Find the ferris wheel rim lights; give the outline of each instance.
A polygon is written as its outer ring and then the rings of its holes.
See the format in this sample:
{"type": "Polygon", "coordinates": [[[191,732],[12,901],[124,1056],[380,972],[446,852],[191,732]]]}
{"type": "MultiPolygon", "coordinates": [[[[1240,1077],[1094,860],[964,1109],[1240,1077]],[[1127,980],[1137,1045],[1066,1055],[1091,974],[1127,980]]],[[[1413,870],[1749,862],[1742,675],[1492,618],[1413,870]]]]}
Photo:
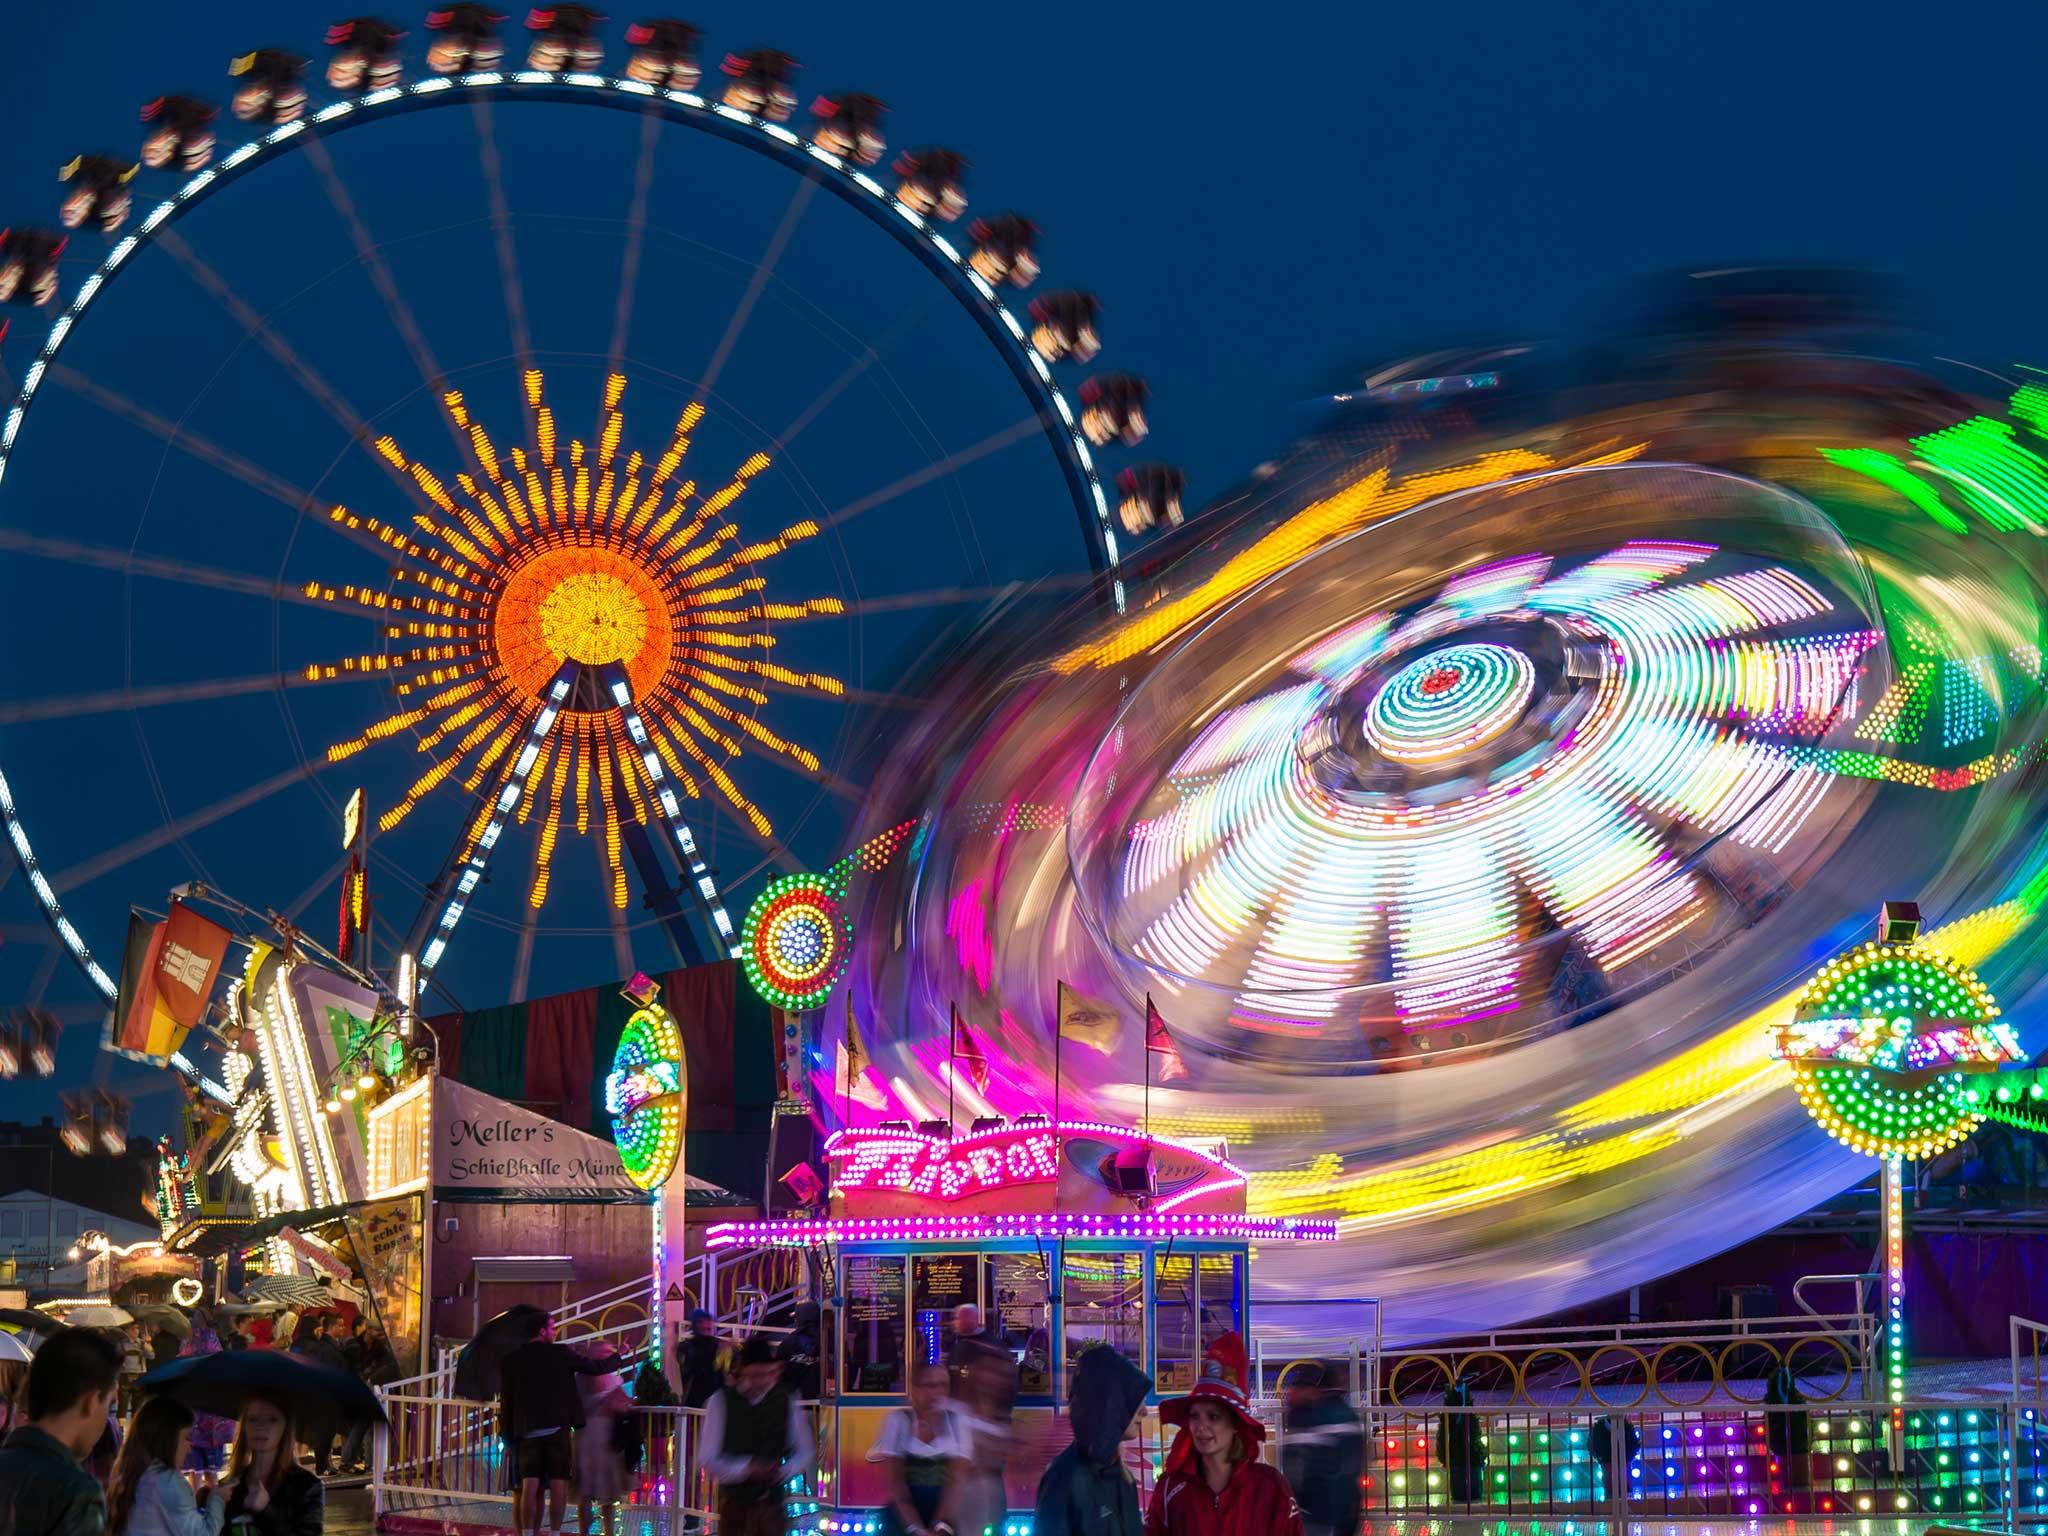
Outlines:
{"type": "MultiPolygon", "coordinates": [[[[582,71],[490,70],[386,86],[340,100],[245,142],[181,183],[113,246],[54,318],[0,426],[0,484],[4,481],[26,413],[62,345],[100,291],[134,255],[211,191],[274,159],[294,141],[387,115],[378,109],[447,104],[473,95],[510,100],[581,99],[636,112],[658,101],[667,121],[708,129],[714,118],[744,132],[714,131],[787,164],[792,151],[830,169],[864,196],[842,195],[916,250],[933,253],[926,265],[947,277],[947,285],[976,318],[1026,391],[1043,391],[1058,416],[1044,425],[1064,467],[1076,466],[1109,576],[1116,612],[1124,611],[1126,597],[1110,503],[1077,413],[1024,326],[957,246],[879,183],[818,144],[766,120],[690,92],[582,71]]],[[[119,989],[70,919],[38,860],[4,774],[0,771],[0,816],[47,923],[93,987],[111,1003],[119,989]]]]}

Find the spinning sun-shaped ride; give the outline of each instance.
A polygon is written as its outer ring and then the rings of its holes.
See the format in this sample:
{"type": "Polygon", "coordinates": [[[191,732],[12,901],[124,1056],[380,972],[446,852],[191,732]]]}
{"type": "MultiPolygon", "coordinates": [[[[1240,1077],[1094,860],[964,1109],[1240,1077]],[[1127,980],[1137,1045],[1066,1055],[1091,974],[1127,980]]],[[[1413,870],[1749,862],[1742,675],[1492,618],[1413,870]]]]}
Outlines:
{"type": "MultiPolygon", "coordinates": [[[[1736,555],[1708,542],[1634,540],[1585,559],[1532,553],[1464,570],[1423,601],[1348,617],[1235,693],[1171,756],[1120,759],[1126,733],[1114,734],[1089,773],[1102,785],[1118,770],[1117,838],[1076,861],[1102,879],[1088,908],[1117,952],[1159,978],[1228,1001],[1230,1026],[1251,1036],[1308,1039],[1358,1029],[1372,1058],[1455,1049],[1489,1039],[1536,994],[1561,1023],[1596,1006],[1636,968],[1723,923],[1726,885],[1700,858],[1767,860],[1797,834],[1830,782],[1806,745],[1837,721],[1879,636],[1844,599],[1788,566],[1736,555]]],[[[1189,684],[1171,660],[1143,686],[1169,705],[1189,684]]],[[[1213,653],[1256,626],[1229,616],[1207,643],[1213,653]]]]}
{"type": "MultiPolygon", "coordinates": [[[[901,707],[880,668],[928,640],[936,613],[1048,574],[1101,582],[1104,605],[1121,608],[1120,543],[1179,516],[1177,473],[1152,465],[1119,475],[1097,460],[1145,437],[1147,387],[1128,373],[1063,378],[1099,351],[1099,302],[1081,291],[1040,291],[1037,227],[1014,212],[963,220],[968,163],[951,149],[913,148],[888,164],[883,104],[854,92],[819,97],[809,136],[794,130],[796,60],[770,49],[730,55],[704,95],[691,26],[635,26],[615,77],[594,26],[565,37],[538,11],[526,70],[506,69],[494,20],[431,22],[423,67],[410,72],[398,32],[357,22],[330,33],[329,102],[310,99],[304,61],[275,50],[236,60],[234,113],[256,131],[216,160],[214,108],[187,96],[149,104],[141,170],[92,156],[75,164],[63,222],[98,225],[109,243],[70,292],[56,263],[65,242],[22,229],[0,246],[0,279],[18,307],[8,372],[20,393],[0,422],[0,541],[10,553],[14,608],[82,632],[15,656],[0,683],[0,815],[43,914],[98,991],[125,908],[192,878],[299,917],[341,878],[354,916],[382,912],[381,956],[405,949],[434,977],[461,922],[518,935],[514,955],[473,960],[478,991],[524,996],[537,933],[611,942],[620,975],[640,966],[635,930],[666,936],[647,966],[741,952],[734,893],[841,853],[858,707],[901,707]],[[330,868],[332,840],[265,803],[310,784],[330,825],[354,779],[367,785],[377,878],[330,868]],[[99,349],[133,291],[147,307],[150,364],[99,349]],[[785,180],[788,205],[756,195],[760,244],[729,251],[764,164],[785,180]],[[60,725],[113,713],[133,721],[83,758],[60,725]],[[1084,538],[1047,540],[1034,512],[1065,494],[1084,538]],[[267,647],[270,670],[239,678],[216,655],[267,647]],[[627,396],[660,415],[658,436],[628,429],[627,396]],[[55,318],[37,348],[19,321],[47,303],[55,318]],[[567,870],[560,840],[573,831],[598,850],[567,870]],[[388,365],[410,360],[419,378],[392,391],[388,365]],[[740,345],[775,327],[765,366],[740,345]],[[662,215],[687,200],[696,216],[679,232],[662,215]],[[608,184],[624,217],[602,218],[608,184]]],[[[798,989],[831,927],[776,919],[772,932],[798,989]]]]}

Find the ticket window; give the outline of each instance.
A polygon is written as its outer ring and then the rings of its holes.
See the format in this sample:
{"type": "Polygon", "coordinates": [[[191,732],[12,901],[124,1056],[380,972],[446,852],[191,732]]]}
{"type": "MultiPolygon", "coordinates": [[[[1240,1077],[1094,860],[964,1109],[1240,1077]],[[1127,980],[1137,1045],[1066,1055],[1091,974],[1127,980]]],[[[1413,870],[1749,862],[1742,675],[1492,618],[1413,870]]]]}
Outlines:
{"type": "Polygon", "coordinates": [[[1162,1251],[1155,1255],[1155,1378],[1161,1395],[1183,1394],[1195,1385],[1207,1346],[1225,1332],[1242,1332],[1242,1264],[1238,1254],[1162,1251]]]}
{"type": "Polygon", "coordinates": [[[983,1288],[986,1333],[1009,1352],[1018,1369],[1017,1392],[1022,1396],[1048,1396],[1052,1389],[1049,1269],[1045,1255],[1034,1253],[993,1254],[984,1259],[983,1288]]]}
{"type": "Polygon", "coordinates": [[[843,1368],[839,1379],[846,1394],[903,1394],[906,1389],[906,1327],[908,1320],[908,1260],[898,1255],[848,1255],[842,1260],[843,1302],[839,1315],[843,1368]]]}
{"type": "Polygon", "coordinates": [[[914,1365],[948,1362],[956,1336],[954,1321],[956,1309],[965,1304],[980,1305],[979,1267],[975,1255],[913,1255],[911,1263],[911,1345],[914,1365]]]}
{"type": "Polygon", "coordinates": [[[1096,1344],[1108,1344],[1141,1370],[1145,1368],[1144,1310],[1145,1282],[1143,1254],[1132,1252],[1086,1252],[1067,1249],[1062,1262],[1062,1302],[1065,1368],[1070,1393],[1076,1364],[1083,1351],[1096,1344]]]}

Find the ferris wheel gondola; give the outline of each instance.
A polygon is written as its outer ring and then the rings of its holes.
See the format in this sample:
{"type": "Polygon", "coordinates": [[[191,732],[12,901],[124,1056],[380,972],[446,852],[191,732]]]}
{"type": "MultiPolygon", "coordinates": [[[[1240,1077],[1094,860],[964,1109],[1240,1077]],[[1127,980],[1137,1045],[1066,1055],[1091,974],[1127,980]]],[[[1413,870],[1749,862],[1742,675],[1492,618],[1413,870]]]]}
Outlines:
{"type": "MultiPolygon", "coordinates": [[[[1036,226],[1014,213],[976,222],[964,252],[935,227],[965,211],[964,156],[928,148],[901,157],[894,193],[861,171],[884,156],[881,100],[849,91],[819,99],[814,140],[779,126],[794,112],[795,58],[771,48],[726,56],[724,100],[695,96],[697,29],[677,20],[640,21],[627,29],[622,75],[605,77],[596,12],[563,5],[528,15],[536,63],[563,66],[501,73],[500,14],[464,3],[428,15],[426,75],[407,86],[396,26],[363,16],[329,28],[326,81],[357,96],[307,102],[302,58],[271,48],[238,57],[235,115],[267,130],[214,161],[213,106],[193,96],[163,96],[145,109],[144,166],[196,171],[107,252],[53,323],[0,430],[0,478],[16,464],[30,408],[60,373],[59,353],[114,278],[149,248],[164,246],[346,426],[401,496],[402,517],[338,507],[324,521],[350,545],[381,550],[396,578],[388,592],[316,574],[291,583],[293,605],[402,615],[417,629],[448,630],[452,646],[395,641],[376,653],[307,655],[292,663],[291,686],[371,678],[391,692],[392,706],[364,729],[308,743],[317,755],[296,777],[418,742],[439,770],[397,784],[378,821],[389,832],[436,796],[468,802],[448,857],[420,874],[421,912],[401,939],[431,973],[462,914],[476,905],[497,845],[527,825],[540,850],[527,893],[532,909],[546,900],[548,852],[566,822],[605,838],[610,927],[616,938],[633,868],[662,931],[698,928],[697,952],[730,953],[736,940],[722,872],[704,834],[706,816],[774,848],[777,837],[739,772],[753,753],[811,778],[831,778],[831,759],[768,723],[778,695],[838,700],[850,691],[830,674],[763,660],[741,630],[854,611],[843,597],[767,591],[775,551],[817,539],[831,525],[800,517],[741,539],[732,509],[774,455],[741,455],[700,492],[677,471],[703,419],[703,399],[688,401],[663,444],[629,437],[617,335],[597,423],[588,434],[560,422],[529,338],[513,335],[521,413],[508,421],[503,398],[457,388],[433,356],[323,147],[345,130],[457,101],[473,102],[482,136],[493,104],[532,101],[624,109],[651,125],[681,125],[742,146],[835,196],[912,252],[969,316],[1033,406],[1033,428],[1065,482],[1110,603],[1122,607],[1118,538],[1094,451],[1143,421],[1127,391],[1106,439],[1070,400],[1049,365],[1094,355],[1096,300],[1080,293],[1051,294],[1053,319],[1028,328],[997,293],[1037,277],[1036,226]],[[460,449],[452,464],[355,413],[176,232],[189,211],[300,151],[308,152],[460,449]],[[696,578],[728,569],[730,593],[696,578]]],[[[232,797],[63,868],[54,880],[38,861],[14,787],[0,779],[0,812],[45,917],[99,992],[113,983],[65,905],[77,887],[111,874],[129,848],[184,848],[194,828],[234,814],[256,796],[232,797]]],[[[118,162],[82,157],[66,217],[112,229],[123,211],[118,162]]],[[[34,230],[10,235],[15,289],[49,303],[57,296],[55,254],[34,230]]],[[[262,483],[242,455],[185,441],[186,448],[249,483],[262,483]]],[[[103,388],[87,397],[146,427],[166,419],[103,388]]],[[[498,173],[484,152],[503,275],[510,272],[498,173]]],[[[149,709],[173,693],[129,690],[124,708],[149,709]]],[[[65,710],[30,702],[12,718],[58,718],[65,710]]],[[[522,979],[534,923],[519,917],[522,979]]]]}

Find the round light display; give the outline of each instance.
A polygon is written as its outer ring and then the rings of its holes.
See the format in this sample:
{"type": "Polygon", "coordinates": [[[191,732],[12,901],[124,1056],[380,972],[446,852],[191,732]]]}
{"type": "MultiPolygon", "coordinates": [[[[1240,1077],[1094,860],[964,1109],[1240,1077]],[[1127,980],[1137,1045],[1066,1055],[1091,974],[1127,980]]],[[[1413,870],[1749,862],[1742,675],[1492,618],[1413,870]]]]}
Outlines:
{"type": "Polygon", "coordinates": [[[654,1005],[638,1009],[626,1022],[605,1087],[606,1106],[625,1173],[639,1188],[657,1190],[673,1175],[680,1156],[686,1104],[685,1064],[681,1034],[666,1010],[654,1005]]]}
{"type": "Polygon", "coordinates": [[[1952,1146],[1980,1125],[1985,1112],[1967,1091],[1966,1076],[2018,1059],[2021,1051],[1994,998],[1970,968],[1925,944],[1891,945],[1870,942],[1829,962],[1798,997],[1792,1023],[1778,1035],[1777,1053],[1789,1061],[1803,1105],[1829,1134],[1854,1150],[1881,1157],[1927,1157],[1952,1146]]]}
{"type": "Polygon", "coordinates": [[[1535,668],[1526,654],[1498,644],[1452,644],[1418,658],[1391,677],[1374,697],[1366,711],[1365,732],[1369,741],[1390,759],[1407,764],[1431,764],[1450,759],[1497,738],[1515,724],[1527,708],[1535,686],[1535,668]]]}
{"type": "Polygon", "coordinates": [[[742,929],[741,956],[748,978],[762,998],[779,1007],[800,1011],[821,1006],[846,969],[851,953],[853,926],[841,903],[842,887],[827,877],[800,872],[769,884],[749,910],[742,929]]]}

